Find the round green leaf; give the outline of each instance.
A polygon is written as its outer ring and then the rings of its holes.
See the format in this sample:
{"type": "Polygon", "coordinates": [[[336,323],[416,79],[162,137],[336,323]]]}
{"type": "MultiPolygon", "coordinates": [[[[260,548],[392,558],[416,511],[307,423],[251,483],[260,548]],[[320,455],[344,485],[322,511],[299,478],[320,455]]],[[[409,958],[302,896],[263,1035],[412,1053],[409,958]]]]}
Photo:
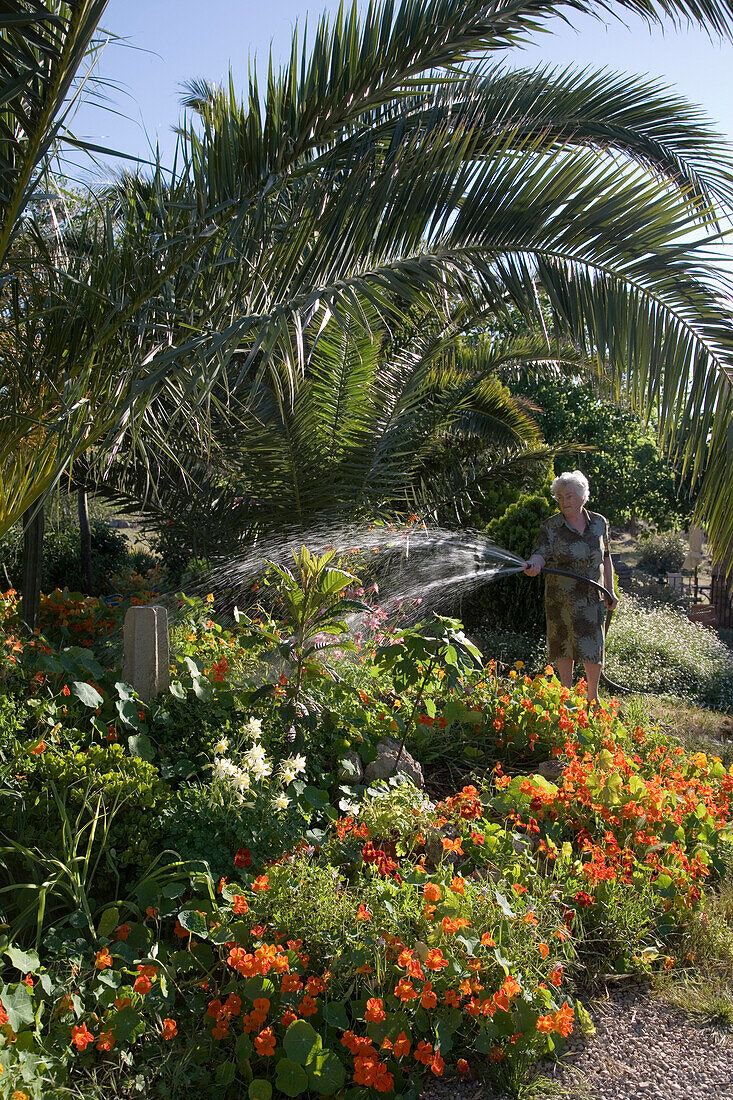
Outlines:
{"type": "Polygon", "coordinates": [[[86,706],[95,709],[101,705],[104,701],[103,696],[93,687],[84,681],[74,681],[71,686],[72,693],[86,706]]]}
{"type": "Polygon", "coordinates": [[[285,1095],[291,1097],[297,1096],[308,1090],[308,1076],[304,1068],[287,1058],[281,1058],[277,1064],[275,1085],[277,1089],[285,1095]]]}
{"type": "Polygon", "coordinates": [[[320,1036],[312,1026],[305,1020],[297,1020],[288,1027],[283,1042],[285,1052],[289,1059],[301,1066],[305,1065],[311,1053],[322,1048],[322,1041],[320,1036]]]}
{"type": "Polygon", "coordinates": [[[322,1096],[330,1096],[343,1088],[346,1078],[345,1066],[334,1052],[328,1051],[317,1051],[309,1058],[306,1068],[311,1086],[322,1096]]]}
{"type": "Polygon", "coordinates": [[[249,1085],[248,1092],[249,1100],[271,1100],[272,1094],[272,1087],[269,1081],[262,1079],[254,1079],[249,1085]]]}

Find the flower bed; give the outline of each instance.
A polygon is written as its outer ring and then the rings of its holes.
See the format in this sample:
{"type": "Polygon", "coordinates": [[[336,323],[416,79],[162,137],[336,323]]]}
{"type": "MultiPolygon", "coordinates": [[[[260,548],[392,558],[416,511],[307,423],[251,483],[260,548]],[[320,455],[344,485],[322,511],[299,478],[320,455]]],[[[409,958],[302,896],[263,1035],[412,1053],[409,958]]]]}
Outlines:
{"type": "Polygon", "coordinates": [[[184,1096],[219,1088],[247,1097],[389,1093],[417,1097],[424,1075],[489,1073],[511,1088],[535,1059],[555,1050],[588,1021],[577,991],[588,973],[641,971],[673,965],[673,933],[724,868],[732,836],[730,805],[733,777],[716,758],[688,753],[654,729],[626,728],[615,705],[587,714],[581,686],[573,695],[561,688],[552,671],[530,678],[520,666],[504,677],[480,662],[450,619],[384,637],[338,659],[336,678],[317,652],[273,661],[289,632],[266,618],[219,623],[207,601],[182,600],[175,632],[171,694],[145,707],[91,651],[38,638],[18,642],[11,596],[6,602],[8,644],[0,720],[5,874],[0,904],[6,924],[0,1018],[0,1096],[133,1095],[184,1096]],[[384,732],[400,737],[426,764],[450,752],[466,776],[453,794],[430,797],[403,779],[364,784],[354,761],[369,763],[384,732]]]}

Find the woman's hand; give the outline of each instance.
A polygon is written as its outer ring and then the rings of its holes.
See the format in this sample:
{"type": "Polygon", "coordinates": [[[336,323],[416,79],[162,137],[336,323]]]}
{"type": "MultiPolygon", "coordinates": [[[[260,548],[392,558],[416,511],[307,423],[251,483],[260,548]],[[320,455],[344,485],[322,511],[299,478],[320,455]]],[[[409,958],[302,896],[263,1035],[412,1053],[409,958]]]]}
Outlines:
{"type": "Polygon", "coordinates": [[[543,557],[538,554],[534,554],[529,560],[525,562],[525,566],[523,572],[530,577],[534,577],[539,574],[546,563],[543,557]]]}

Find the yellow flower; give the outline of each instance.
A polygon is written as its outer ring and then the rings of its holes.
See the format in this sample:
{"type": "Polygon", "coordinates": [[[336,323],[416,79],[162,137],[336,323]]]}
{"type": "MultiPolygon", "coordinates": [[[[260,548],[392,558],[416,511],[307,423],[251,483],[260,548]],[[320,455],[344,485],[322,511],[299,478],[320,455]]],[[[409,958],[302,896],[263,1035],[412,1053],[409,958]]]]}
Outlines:
{"type": "Polygon", "coordinates": [[[509,678],[515,678],[517,677],[517,673],[513,668],[509,673],[509,678]]]}
{"type": "Polygon", "coordinates": [[[209,603],[213,603],[215,598],[213,593],[209,593],[206,597],[206,602],[209,603]]]}
{"type": "Polygon", "coordinates": [[[519,660],[518,659],[515,663],[515,668],[517,669],[521,669],[525,667],[523,661],[519,660]]]}

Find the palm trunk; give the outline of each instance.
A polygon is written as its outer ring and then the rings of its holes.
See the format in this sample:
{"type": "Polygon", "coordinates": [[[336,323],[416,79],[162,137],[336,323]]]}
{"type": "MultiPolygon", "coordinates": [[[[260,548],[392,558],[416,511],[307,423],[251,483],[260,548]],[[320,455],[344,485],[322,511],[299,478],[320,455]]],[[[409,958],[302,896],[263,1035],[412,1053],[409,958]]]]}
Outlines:
{"type": "Polygon", "coordinates": [[[22,603],[21,611],[23,624],[30,633],[39,625],[41,581],[41,573],[43,557],[44,509],[42,504],[35,504],[23,515],[23,558],[22,603]]]}
{"type": "Polygon", "coordinates": [[[77,501],[80,535],[81,567],[83,581],[87,595],[92,595],[94,582],[92,568],[91,543],[91,535],[88,510],[87,492],[80,488],[77,493],[77,501]]]}

